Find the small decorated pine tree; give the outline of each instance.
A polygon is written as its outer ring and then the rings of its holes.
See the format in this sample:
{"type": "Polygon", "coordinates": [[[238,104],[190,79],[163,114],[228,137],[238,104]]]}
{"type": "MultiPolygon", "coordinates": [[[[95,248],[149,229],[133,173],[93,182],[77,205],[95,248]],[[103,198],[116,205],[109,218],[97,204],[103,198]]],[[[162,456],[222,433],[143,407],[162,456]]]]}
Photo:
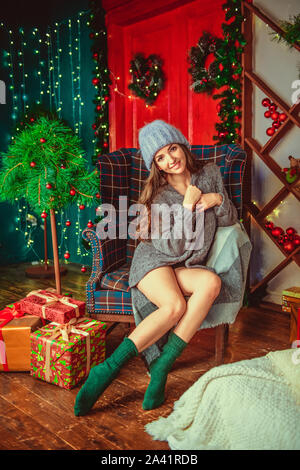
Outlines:
{"type": "Polygon", "coordinates": [[[43,116],[17,133],[7,152],[1,156],[3,165],[0,174],[0,197],[2,201],[8,201],[14,204],[16,198],[25,198],[32,209],[44,219],[50,214],[56,286],[57,292],[61,294],[55,215],[55,210],[59,210],[75,203],[79,203],[81,208],[92,205],[99,205],[99,176],[97,170],[88,173],[80,140],[66,124],[59,120],[43,116]]]}

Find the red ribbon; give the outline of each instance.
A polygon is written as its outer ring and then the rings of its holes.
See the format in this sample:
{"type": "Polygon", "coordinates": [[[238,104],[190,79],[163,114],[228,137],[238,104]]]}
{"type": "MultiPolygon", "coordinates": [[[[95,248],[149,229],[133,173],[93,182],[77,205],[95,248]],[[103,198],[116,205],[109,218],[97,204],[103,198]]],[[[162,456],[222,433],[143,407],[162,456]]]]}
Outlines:
{"type": "MultiPolygon", "coordinates": [[[[3,336],[2,333],[2,328],[8,323],[15,318],[19,318],[24,316],[25,312],[20,311],[20,305],[19,303],[15,303],[12,307],[6,307],[1,311],[0,312],[0,340],[4,342],[3,336]]],[[[7,358],[5,354],[5,363],[1,364],[3,365],[3,369],[4,371],[8,371],[8,369],[7,358]]]]}

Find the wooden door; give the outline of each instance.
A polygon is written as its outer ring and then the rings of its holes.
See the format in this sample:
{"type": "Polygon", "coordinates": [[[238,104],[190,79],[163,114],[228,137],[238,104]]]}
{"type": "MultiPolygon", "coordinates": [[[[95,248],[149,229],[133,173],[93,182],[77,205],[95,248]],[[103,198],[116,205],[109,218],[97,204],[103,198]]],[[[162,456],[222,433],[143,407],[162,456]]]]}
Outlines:
{"type": "Polygon", "coordinates": [[[108,36],[108,63],[113,83],[111,87],[111,99],[109,108],[110,122],[110,150],[112,151],[120,147],[138,147],[138,131],[144,124],[156,119],[163,119],[179,128],[192,144],[214,144],[215,124],[218,118],[216,109],[217,101],[206,94],[195,94],[191,88],[191,76],[188,72],[188,53],[191,47],[196,45],[204,30],[221,37],[221,25],[225,20],[225,15],[222,9],[223,0],[204,1],[200,0],[190,2],[182,1],[155,0],[149,3],[139,0],[124,2],[115,0],[102,2],[106,13],[106,21],[108,36]],[[128,88],[130,81],[130,61],[138,51],[146,55],[157,54],[162,58],[166,82],[165,88],[160,94],[154,105],[147,107],[143,99],[135,97],[128,88]]]}

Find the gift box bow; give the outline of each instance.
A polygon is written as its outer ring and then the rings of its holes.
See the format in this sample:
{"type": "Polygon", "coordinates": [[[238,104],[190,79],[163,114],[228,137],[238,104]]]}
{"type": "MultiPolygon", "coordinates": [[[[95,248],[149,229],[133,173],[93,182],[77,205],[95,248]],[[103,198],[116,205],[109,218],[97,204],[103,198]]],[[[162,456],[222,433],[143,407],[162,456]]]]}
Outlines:
{"type": "Polygon", "coordinates": [[[0,329],[8,323],[15,318],[19,318],[23,317],[25,313],[20,310],[20,303],[16,303],[6,307],[4,309],[0,311],[0,329]]]}
{"type": "Polygon", "coordinates": [[[46,319],[46,314],[45,309],[51,305],[56,303],[59,302],[75,309],[76,317],[77,319],[80,315],[79,308],[76,304],[70,302],[70,298],[68,297],[63,296],[59,296],[53,288],[48,288],[47,290],[46,288],[47,295],[42,293],[44,291],[42,290],[35,290],[30,292],[26,297],[33,295],[37,296],[46,300],[46,303],[42,305],[42,314],[44,319],[46,319]]]}
{"type": "MultiPolygon", "coordinates": [[[[81,335],[86,336],[86,350],[87,360],[86,371],[86,375],[88,375],[90,368],[91,349],[90,344],[90,333],[81,329],[75,327],[76,323],[82,322],[82,319],[73,318],[66,324],[61,324],[54,322],[51,323],[51,325],[56,325],[56,327],[53,331],[51,336],[46,338],[46,348],[45,371],[45,377],[46,381],[50,381],[50,356],[51,344],[53,340],[61,336],[64,341],[69,342],[69,334],[73,333],[81,335]]],[[[90,322],[86,323],[84,325],[85,328],[94,325],[95,321],[90,322]]]]}

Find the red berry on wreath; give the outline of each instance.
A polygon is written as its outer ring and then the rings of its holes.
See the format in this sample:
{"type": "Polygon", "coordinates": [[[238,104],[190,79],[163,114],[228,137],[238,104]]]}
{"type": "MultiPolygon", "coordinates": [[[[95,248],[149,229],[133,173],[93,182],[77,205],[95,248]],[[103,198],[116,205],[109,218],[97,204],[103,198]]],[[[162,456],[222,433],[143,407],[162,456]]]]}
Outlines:
{"type": "Polygon", "coordinates": [[[52,189],[52,184],[51,183],[47,183],[46,186],[47,189],[52,189]]]}
{"type": "Polygon", "coordinates": [[[30,167],[34,168],[36,165],[37,164],[33,161],[31,162],[30,163],[30,167]]]}
{"type": "Polygon", "coordinates": [[[80,210],[84,210],[85,209],[85,205],[84,204],[80,204],[79,207],[80,210]]]}
{"type": "Polygon", "coordinates": [[[73,189],[72,188],[69,192],[70,195],[74,196],[76,193],[77,192],[73,189]]]}
{"type": "Polygon", "coordinates": [[[264,98],[261,103],[264,107],[266,107],[270,106],[271,102],[269,98],[264,98]]]}
{"type": "Polygon", "coordinates": [[[46,141],[46,139],[44,138],[40,138],[40,142],[43,143],[47,142],[46,141]]]}
{"type": "Polygon", "coordinates": [[[66,259],[69,259],[70,257],[70,253],[68,251],[64,254],[64,258],[66,259]]]}
{"type": "Polygon", "coordinates": [[[266,134],[269,136],[273,136],[275,132],[275,130],[272,126],[270,129],[269,127],[266,131],[266,134]]]}
{"type": "Polygon", "coordinates": [[[65,224],[66,226],[70,226],[71,225],[71,221],[69,220],[67,220],[65,224]]]}
{"type": "Polygon", "coordinates": [[[85,268],[87,267],[83,266],[81,268],[81,272],[85,273],[87,269],[85,268]]]}
{"type": "Polygon", "coordinates": [[[44,210],[41,215],[41,219],[42,218],[46,219],[48,215],[44,210]]]}

